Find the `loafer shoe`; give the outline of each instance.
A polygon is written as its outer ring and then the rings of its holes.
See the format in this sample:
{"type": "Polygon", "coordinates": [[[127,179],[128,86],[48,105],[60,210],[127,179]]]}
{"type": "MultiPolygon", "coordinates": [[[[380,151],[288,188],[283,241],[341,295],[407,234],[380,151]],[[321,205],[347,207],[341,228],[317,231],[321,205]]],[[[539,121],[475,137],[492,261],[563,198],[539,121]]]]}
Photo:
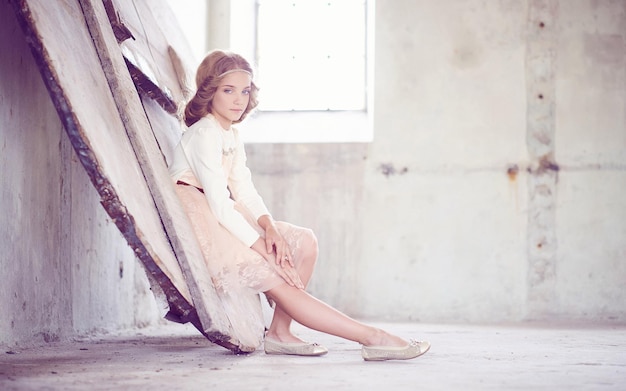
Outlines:
{"type": "Polygon", "coordinates": [[[430,349],[430,342],[422,342],[411,340],[411,342],[405,347],[366,346],[362,346],[362,356],[364,360],[369,361],[400,360],[408,360],[422,355],[430,349]]]}
{"type": "Polygon", "coordinates": [[[264,344],[264,349],[266,354],[290,355],[307,356],[320,356],[328,353],[328,349],[316,343],[285,343],[266,338],[264,344]]]}

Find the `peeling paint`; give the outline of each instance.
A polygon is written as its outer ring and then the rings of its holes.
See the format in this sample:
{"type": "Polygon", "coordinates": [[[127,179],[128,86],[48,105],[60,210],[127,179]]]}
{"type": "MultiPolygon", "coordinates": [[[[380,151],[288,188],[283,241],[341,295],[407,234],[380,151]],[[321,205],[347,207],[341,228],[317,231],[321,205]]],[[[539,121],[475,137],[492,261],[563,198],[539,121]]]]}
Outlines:
{"type": "Polygon", "coordinates": [[[528,187],[529,195],[527,244],[528,260],[528,310],[530,317],[542,316],[551,312],[556,302],[556,252],[557,248],[555,220],[556,206],[556,190],[559,167],[554,160],[555,140],[555,70],[557,47],[555,28],[558,15],[558,2],[554,0],[534,0],[529,2],[528,19],[529,32],[526,49],[527,111],[527,146],[530,162],[528,169],[528,187]]]}
{"type": "Polygon", "coordinates": [[[409,169],[405,166],[400,169],[396,169],[393,163],[381,163],[379,166],[379,170],[381,171],[384,176],[389,177],[397,174],[398,175],[403,175],[407,173],[409,169]]]}
{"type": "Polygon", "coordinates": [[[519,168],[518,165],[514,164],[512,165],[510,165],[507,169],[507,174],[508,176],[510,181],[513,182],[517,179],[517,176],[519,172],[519,168]]]}

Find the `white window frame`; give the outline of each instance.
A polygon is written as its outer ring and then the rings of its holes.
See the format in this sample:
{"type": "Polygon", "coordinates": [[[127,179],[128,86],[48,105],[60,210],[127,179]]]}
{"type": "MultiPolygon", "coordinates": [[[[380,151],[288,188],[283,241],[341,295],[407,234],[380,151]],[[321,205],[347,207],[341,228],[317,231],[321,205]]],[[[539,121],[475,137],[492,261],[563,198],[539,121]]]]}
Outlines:
{"type": "MultiPolygon", "coordinates": [[[[239,125],[243,141],[247,143],[314,143],[371,142],[373,138],[373,71],[374,53],[373,49],[374,15],[374,0],[366,0],[366,7],[366,102],[365,110],[348,111],[256,111],[239,125]]],[[[256,0],[232,0],[230,4],[230,49],[243,55],[247,58],[252,60],[256,58],[255,52],[256,26],[256,0]]]]}

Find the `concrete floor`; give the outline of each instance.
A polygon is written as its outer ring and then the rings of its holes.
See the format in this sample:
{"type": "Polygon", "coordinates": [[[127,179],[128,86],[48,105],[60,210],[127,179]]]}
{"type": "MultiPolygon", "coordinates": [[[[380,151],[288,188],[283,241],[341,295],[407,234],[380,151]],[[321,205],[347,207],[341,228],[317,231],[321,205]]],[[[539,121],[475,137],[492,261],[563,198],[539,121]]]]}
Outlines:
{"type": "Polygon", "coordinates": [[[327,345],[331,353],[321,357],[266,356],[261,350],[246,356],[237,356],[222,348],[211,344],[188,326],[171,324],[130,335],[113,335],[79,340],[69,343],[54,343],[41,347],[10,350],[0,356],[0,390],[285,390],[294,391],[319,390],[626,390],[626,326],[552,326],[527,325],[493,326],[405,324],[376,324],[408,338],[429,340],[432,344],[431,351],[416,360],[389,362],[363,362],[358,344],[294,326],[300,336],[327,345]]]}

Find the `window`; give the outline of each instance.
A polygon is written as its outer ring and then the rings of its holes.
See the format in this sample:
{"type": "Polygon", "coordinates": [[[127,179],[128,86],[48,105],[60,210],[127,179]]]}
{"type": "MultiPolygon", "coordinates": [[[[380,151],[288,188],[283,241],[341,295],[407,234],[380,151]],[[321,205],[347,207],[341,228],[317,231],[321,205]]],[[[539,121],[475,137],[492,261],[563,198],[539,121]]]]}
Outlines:
{"type": "MultiPolygon", "coordinates": [[[[192,53],[197,61],[201,60],[206,52],[206,38],[207,0],[186,0],[182,2],[179,0],[167,0],[167,2],[189,44],[192,53]]],[[[191,64],[194,68],[198,64],[191,64]]]]}
{"type": "Polygon", "coordinates": [[[243,130],[242,138],[247,142],[367,142],[373,139],[372,107],[373,67],[373,18],[374,0],[211,0],[208,10],[199,6],[207,0],[184,1],[169,0],[200,59],[206,51],[217,47],[228,48],[243,55],[252,61],[256,71],[255,79],[260,88],[260,104],[256,112],[238,126],[243,130]],[[198,15],[202,20],[206,49],[194,27],[198,15]]]}
{"type": "Polygon", "coordinates": [[[258,84],[265,86],[259,110],[270,111],[351,110],[366,110],[366,12],[364,0],[338,0],[334,1],[310,0],[257,0],[256,60],[258,84]]]}

